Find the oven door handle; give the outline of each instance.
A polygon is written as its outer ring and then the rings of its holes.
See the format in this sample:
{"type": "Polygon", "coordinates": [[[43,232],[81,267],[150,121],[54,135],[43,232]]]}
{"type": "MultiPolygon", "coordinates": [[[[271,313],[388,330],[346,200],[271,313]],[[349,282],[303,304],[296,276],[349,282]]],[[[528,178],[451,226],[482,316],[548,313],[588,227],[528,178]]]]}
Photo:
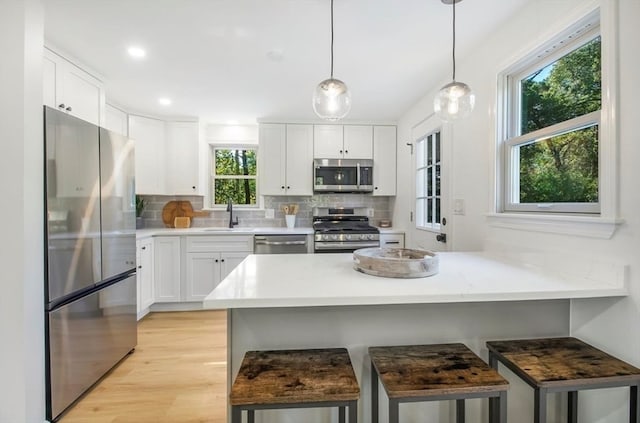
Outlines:
{"type": "Polygon", "coordinates": [[[361,170],[360,168],[360,164],[359,161],[356,165],[357,172],[356,183],[356,188],[359,189],[360,187],[360,174],[361,170]]]}
{"type": "Polygon", "coordinates": [[[342,249],[361,248],[379,247],[379,242],[369,242],[365,243],[359,242],[320,242],[316,241],[314,244],[314,248],[317,250],[327,249],[334,250],[342,249]]]}

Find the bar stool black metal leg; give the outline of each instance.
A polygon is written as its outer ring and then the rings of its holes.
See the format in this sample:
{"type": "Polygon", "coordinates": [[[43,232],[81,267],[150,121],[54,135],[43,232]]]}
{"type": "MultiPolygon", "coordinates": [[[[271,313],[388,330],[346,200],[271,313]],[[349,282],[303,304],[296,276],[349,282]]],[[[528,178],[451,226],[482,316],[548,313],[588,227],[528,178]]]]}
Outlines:
{"type": "Polygon", "coordinates": [[[456,400],[456,423],[465,423],[465,400],[463,399],[460,399],[456,400]]]}
{"type": "Polygon", "coordinates": [[[356,401],[350,401],[348,408],[349,408],[349,418],[348,422],[351,423],[357,423],[358,402],[356,401]]]}
{"type": "Polygon", "coordinates": [[[231,409],[231,423],[241,423],[241,411],[240,407],[234,406],[232,406],[231,409]]]}
{"type": "Polygon", "coordinates": [[[500,408],[499,410],[500,404],[500,397],[490,397],[489,400],[489,423],[497,423],[499,416],[500,408]]]}
{"type": "Polygon", "coordinates": [[[498,359],[496,355],[491,351],[489,351],[489,366],[496,370],[498,370],[498,359]]]}
{"type": "Polygon", "coordinates": [[[568,423],[577,423],[578,403],[578,391],[569,391],[568,394],[568,420],[567,418],[568,423]]]}
{"type": "Polygon", "coordinates": [[[534,423],[546,423],[546,408],[547,393],[545,389],[534,389],[534,423]]]}
{"type": "Polygon", "coordinates": [[[339,423],[345,423],[345,407],[343,406],[339,406],[338,409],[339,419],[339,423]]]}
{"type": "Polygon", "coordinates": [[[639,385],[634,385],[630,387],[630,423],[640,423],[640,392],[639,385]]]}
{"type": "Polygon", "coordinates": [[[378,385],[378,375],[373,363],[371,363],[371,389],[372,419],[372,423],[378,423],[379,419],[379,408],[378,385]]]}
{"type": "Polygon", "coordinates": [[[251,409],[247,410],[247,422],[250,423],[254,423],[255,421],[255,410],[251,409]]]}
{"type": "Polygon", "coordinates": [[[501,391],[499,396],[496,400],[497,416],[497,423],[507,423],[507,391],[501,391]]]}
{"type": "Polygon", "coordinates": [[[399,423],[399,401],[397,400],[390,399],[389,402],[389,423],[399,423]]]}

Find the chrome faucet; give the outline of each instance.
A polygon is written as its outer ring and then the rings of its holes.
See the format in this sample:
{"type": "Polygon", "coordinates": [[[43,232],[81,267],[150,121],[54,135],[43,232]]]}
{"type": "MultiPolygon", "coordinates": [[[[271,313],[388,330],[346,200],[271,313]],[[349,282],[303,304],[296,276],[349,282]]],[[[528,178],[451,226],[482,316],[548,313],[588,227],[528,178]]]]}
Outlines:
{"type": "Polygon", "coordinates": [[[232,201],[229,197],[226,211],[229,212],[229,228],[232,228],[239,223],[237,219],[237,215],[235,221],[233,219],[233,210],[232,201]]]}

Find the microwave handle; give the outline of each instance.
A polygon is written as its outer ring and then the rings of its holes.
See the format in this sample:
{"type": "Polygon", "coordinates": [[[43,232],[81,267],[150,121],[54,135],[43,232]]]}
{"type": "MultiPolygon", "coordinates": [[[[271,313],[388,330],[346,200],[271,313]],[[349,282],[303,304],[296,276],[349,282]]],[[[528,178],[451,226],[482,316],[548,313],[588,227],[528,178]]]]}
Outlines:
{"type": "Polygon", "coordinates": [[[357,170],[356,181],[357,189],[359,189],[360,183],[361,172],[360,165],[358,162],[356,165],[357,170]]]}

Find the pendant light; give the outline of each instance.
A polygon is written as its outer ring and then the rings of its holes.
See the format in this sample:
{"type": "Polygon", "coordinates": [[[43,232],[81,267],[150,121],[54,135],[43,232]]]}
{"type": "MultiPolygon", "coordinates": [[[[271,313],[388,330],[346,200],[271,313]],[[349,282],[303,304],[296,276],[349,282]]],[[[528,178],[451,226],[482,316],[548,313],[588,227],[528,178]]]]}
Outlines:
{"type": "Polygon", "coordinates": [[[313,109],[320,118],[331,121],[336,121],[342,119],[349,113],[351,106],[351,95],[349,90],[345,83],[333,77],[333,54],[334,37],[333,18],[333,0],[331,0],[331,71],[330,78],[319,83],[314,92],[312,100],[313,109]]]}
{"type": "Polygon", "coordinates": [[[453,69],[452,82],[442,87],[434,99],[434,110],[436,114],[446,121],[453,121],[457,119],[466,117],[470,114],[474,107],[475,101],[475,96],[468,85],[464,83],[456,81],[455,43],[455,27],[456,23],[455,4],[463,0],[440,0],[445,4],[452,4],[453,16],[453,47],[452,51],[453,69]]]}

